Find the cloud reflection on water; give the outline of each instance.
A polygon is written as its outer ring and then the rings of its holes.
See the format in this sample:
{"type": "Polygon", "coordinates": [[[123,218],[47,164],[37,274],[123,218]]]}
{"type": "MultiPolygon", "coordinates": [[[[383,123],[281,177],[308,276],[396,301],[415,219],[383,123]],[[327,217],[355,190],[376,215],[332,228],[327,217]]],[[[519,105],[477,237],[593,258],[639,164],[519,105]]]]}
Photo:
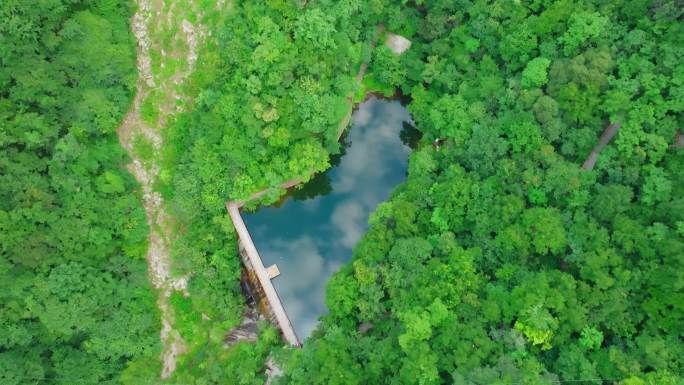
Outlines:
{"type": "Polygon", "coordinates": [[[315,327],[319,316],[327,311],[324,303],[325,286],[330,275],[351,257],[351,250],[366,230],[368,216],[381,201],[387,199],[393,188],[404,180],[410,149],[401,142],[399,135],[404,121],[410,120],[410,114],[397,102],[372,98],[362,104],[354,114],[349,138],[351,145],[337,167],[327,171],[333,188],[331,193],[306,200],[289,200],[280,207],[261,208],[257,213],[243,215],[265,265],[276,263],[282,275],[274,280],[274,284],[297,333],[301,340],[308,337],[315,327]]]}

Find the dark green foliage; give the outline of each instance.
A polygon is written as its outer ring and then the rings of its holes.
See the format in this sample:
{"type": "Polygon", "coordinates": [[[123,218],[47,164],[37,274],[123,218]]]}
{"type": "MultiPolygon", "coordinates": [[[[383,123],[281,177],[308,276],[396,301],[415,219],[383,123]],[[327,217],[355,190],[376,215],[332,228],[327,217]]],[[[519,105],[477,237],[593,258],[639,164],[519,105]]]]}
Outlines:
{"type": "MultiPolygon", "coordinates": [[[[127,160],[117,141],[115,130],[131,100],[134,78],[134,44],[129,29],[130,7],[125,1],[55,1],[42,2],[4,1],[0,7],[0,132],[0,384],[91,384],[118,380],[122,371],[159,355],[158,338],[159,320],[154,302],[155,297],[147,281],[145,260],[147,227],[134,180],[122,167],[127,160]]],[[[145,364],[144,372],[159,373],[154,364],[145,364]]]]}

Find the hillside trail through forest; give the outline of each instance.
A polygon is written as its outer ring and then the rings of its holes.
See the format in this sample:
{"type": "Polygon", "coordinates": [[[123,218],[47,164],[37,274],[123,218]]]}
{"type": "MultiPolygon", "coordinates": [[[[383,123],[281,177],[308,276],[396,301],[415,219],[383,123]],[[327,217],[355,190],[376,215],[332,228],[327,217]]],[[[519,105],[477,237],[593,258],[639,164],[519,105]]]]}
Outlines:
{"type": "Polygon", "coordinates": [[[127,167],[140,184],[143,192],[143,202],[150,231],[147,256],[149,279],[158,292],[157,303],[160,311],[162,327],[160,337],[162,348],[161,358],[162,364],[161,379],[169,378],[176,366],[177,356],[186,351],[185,343],[178,331],[174,329],[174,315],[169,303],[169,298],[174,291],[180,291],[187,296],[187,276],[173,278],[171,271],[170,244],[173,238],[172,219],[165,208],[163,198],[153,187],[160,171],[158,155],[163,144],[162,130],[176,113],[182,111],[182,106],[187,100],[178,90],[194,70],[197,54],[198,40],[205,36],[201,26],[195,25],[183,18],[180,26],[175,24],[178,18],[176,12],[187,12],[188,8],[194,9],[195,3],[178,0],[170,3],[163,0],[137,0],[138,7],[131,21],[131,26],[137,42],[137,63],[138,76],[134,101],[117,131],[121,145],[126,149],[132,161],[127,167]],[[145,99],[154,91],[159,96],[158,114],[153,125],[143,119],[141,108],[145,99]],[[162,70],[166,60],[184,62],[185,66],[177,66],[173,74],[155,74],[153,70],[152,51],[160,57],[162,70]],[[148,159],[135,152],[135,142],[143,140],[151,144],[156,155],[148,159]],[[155,34],[167,30],[176,31],[168,45],[162,47],[162,39],[154,39],[155,34]]]}

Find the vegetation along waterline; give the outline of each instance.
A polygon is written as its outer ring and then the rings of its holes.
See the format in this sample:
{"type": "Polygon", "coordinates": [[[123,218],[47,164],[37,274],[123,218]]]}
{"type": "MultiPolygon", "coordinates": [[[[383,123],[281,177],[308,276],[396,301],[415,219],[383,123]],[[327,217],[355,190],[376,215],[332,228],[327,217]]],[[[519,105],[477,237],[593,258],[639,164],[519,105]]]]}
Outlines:
{"type": "Polygon", "coordinates": [[[2,384],[381,384],[550,384],[677,385],[684,381],[684,167],[684,8],[679,0],[441,0],[405,1],[53,0],[36,2],[11,0],[0,2],[0,280],[0,378],[2,384]],[[392,95],[397,90],[411,99],[407,107],[422,137],[408,157],[408,175],[370,215],[367,228],[325,288],[326,313],[301,349],[288,348],[273,325],[258,319],[251,323],[255,338],[227,339],[249,316],[239,285],[241,271],[234,230],[224,202],[244,200],[270,186],[251,207],[270,205],[283,197],[278,184],[327,170],[344,149],[337,139],[340,121],[348,113],[349,95],[359,102],[369,90],[392,95]],[[408,39],[411,47],[399,56],[383,43],[389,31],[408,39]],[[171,286],[157,285],[149,261],[165,261],[171,286]],[[136,111],[138,133],[118,141],[127,112],[136,111]],[[162,203],[164,221],[150,221],[146,192],[162,203]],[[138,182],[127,166],[137,160],[150,179],[138,182]],[[368,66],[360,83],[355,77],[365,62],[368,66]],[[162,250],[163,259],[150,258],[150,250],[162,250]]]}
{"type": "Polygon", "coordinates": [[[327,280],[348,258],[354,245],[365,231],[369,213],[381,202],[388,198],[390,191],[405,178],[409,147],[402,142],[400,134],[405,125],[410,125],[410,115],[399,103],[372,98],[360,105],[354,113],[350,130],[344,139],[345,148],[330,170],[315,176],[303,186],[292,191],[288,198],[277,207],[260,208],[256,213],[244,213],[243,217],[265,265],[277,264],[281,275],[273,281],[300,339],[308,337],[315,327],[318,317],[325,313],[324,294],[327,280]]]}

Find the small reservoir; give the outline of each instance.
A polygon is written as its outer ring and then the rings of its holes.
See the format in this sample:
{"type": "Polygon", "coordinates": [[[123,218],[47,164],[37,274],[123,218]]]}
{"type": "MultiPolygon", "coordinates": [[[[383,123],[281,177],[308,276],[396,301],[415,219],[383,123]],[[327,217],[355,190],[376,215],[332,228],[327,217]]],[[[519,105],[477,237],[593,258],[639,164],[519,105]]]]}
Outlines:
{"type": "Polygon", "coordinates": [[[306,339],[315,328],[319,317],[327,312],[324,301],[326,284],[331,275],[351,258],[352,248],[366,231],[368,218],[377,205],[388,198],[394,187],[404,181],[411,143],[418,138],[410,115],[399,101],[371,98],[359,105],[352,118],[352,126],[343,141],[344,149],[341,155],[332,160],[333,166],[324,173],[318,174],[302,187],[291,192],[279,206],[262,207],[255,213],[243,213],[243,217],[265,266],[276,264],[282,274],[272,281],[300,340],[306,339]]]}

